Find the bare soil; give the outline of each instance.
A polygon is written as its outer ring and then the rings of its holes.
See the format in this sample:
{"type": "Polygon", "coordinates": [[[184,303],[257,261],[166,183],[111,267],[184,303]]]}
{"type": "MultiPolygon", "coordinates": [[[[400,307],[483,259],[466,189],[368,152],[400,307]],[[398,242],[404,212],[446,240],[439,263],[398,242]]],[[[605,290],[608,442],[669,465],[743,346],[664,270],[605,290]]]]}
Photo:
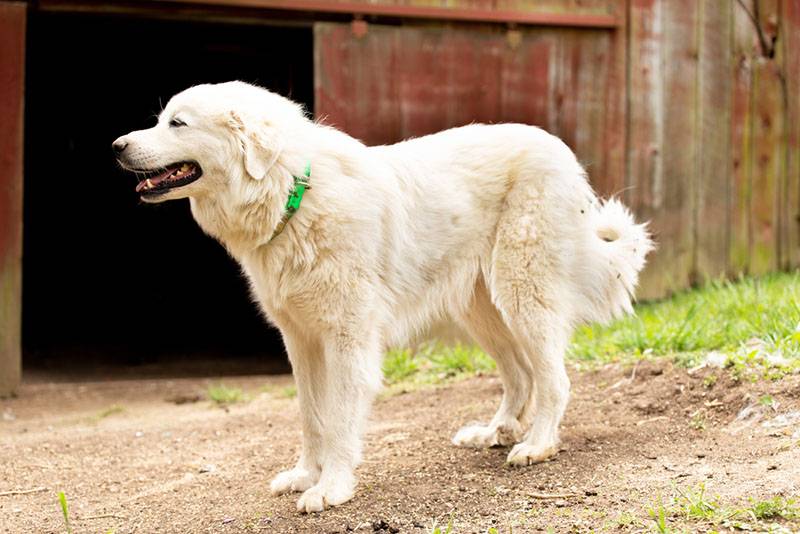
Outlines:
{"type": "MultiPolygon", "coordinates": [[[[267,489],[272,475],[292,465],[298,453],[299,431],[297,400],[285,397],[281,389],[291,384],[291,376],[226,378],[225,385],[243,387],[252,398],[223,410],[203,398],[210,379],[164,379],[24,385],[18,398],[0,401],[0,533],[65,532],[56,492],[67,494],[74,532],[154,533],[159,532],[431,532],[434,521],[443,526],[452,516],[455,533],[485,533],[493,525],[500,532],[536,532],[551,528],[556,532],[600,530],[641,530],[648,520],[646,509],[672,494],[674,484],[686,488],[702,482],[725,502],[746,504],[748,498],[797,495],[800,482],[800,422],[784,416],[800,409],[800,376],[791,376],[776,382],[735,382],[722,370],[703,370],[692,374],[663,362],[643,362],[633,369],[610,366],[596,372],[572,373],[572,399],[562,427],[562,450],[551,461],[522,469],[505,466],[506,449],[469,450],[452,447],[449,439],[463,423],[491,418],[502,388],[496,376],[477,377],[447,386],[413,391],[378,400],[368,432],[358,494],[351,502],[316,515],[299,515],[295,510],[296,495],[272,497],[267,489]],[[645,522],[628,526],[616,520],[625,512],[645,522]],[[776,401],[772,407],[757,402],[766,393],[776,401]],[[26,494],[2,495],[13,490],[41,490],[26,494]]],[[[705,528],[687,523],[692,531],[705,528]]]]}

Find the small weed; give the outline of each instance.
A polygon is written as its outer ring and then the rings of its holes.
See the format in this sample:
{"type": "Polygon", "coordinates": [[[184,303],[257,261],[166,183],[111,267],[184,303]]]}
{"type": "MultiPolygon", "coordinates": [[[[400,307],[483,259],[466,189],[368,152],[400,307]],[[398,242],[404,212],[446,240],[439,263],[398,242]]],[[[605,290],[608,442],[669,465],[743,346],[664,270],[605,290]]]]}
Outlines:
{"type": "Polygon", "coordinates": [[[639,524],[639,519],[632,512],[626,511],[622,511],[612,523],[618,527],[625,527],[634,526],[639,524]]]}
{"type": "Polygon", "coordinates": [[[667,520],[667,511],[660,496],[657,506],[652,508],[648,508],[647,512],[654,523],[654,529],[660,534],[667,534],[671,532],[667,520]]]}
{"type": "Polygon", "coordinates": [[[706,376],[703,381],[703,385],[705,388],[709,388],[713,387],[716,383],[718,379],[717,375],[713,374],[709,374],[711,375],[706,376]]]}
{"type": "Polygon", "coordinates": [[[285,398],[291,399],[296,397],[297,393],[296,386],[292,385],[285,387],[281,389],[281,396],[285,398]]]}
{"type": "Polygon", "coordinates": [[[715,518],[720,507],[717,501],[706,496],[705,489],[705,485],[701,483],[696,489],[680,490],[680,488],[676,488],[680,495],[676,502],[687,519],[693,519],[706,521],[715,518]]]}
{"type": "Polygon", "coordinates": [[[65,496],[64,492],[58,492],[58,498],[65,524],[65,527],[68,534],[72,534],[72,530],[69,518],[69,513],[67,500],[65,496]]]}
{"type": "Polygon", "coordinates": [[[450,517],[446,526],[446,528],[443,532],[441,529],[436,523],[435,520],[431,534],[452,534],[453,528],[454,517],[454,513],[451,513],[450,517]]]}
{"type": "Polygon", "coordinates": [[[119,414],[124,412],[125,410],[121,405],[115,404],[100,411],[93,416],[88,418],[89,422],[96,423],[104,419],[113,415],[119,414]]]}
{"type": "Polygon", "coordinates": [[[240,388],[232,388],[220,383],[220,384],[209,386],[207,393],[210,400],[220,406],[225,406],[241,402],[246,399],[243,392],[240,388]]]}
{"type": "Polygon", "coordinates": [[[705,414],[700,410],[696,410],[692,415],[689,424],[693,429],[702,431],[706,429],[706,421],[705,414]]]}
{"type": "Polygon", "coordinates": [[[778,496],[771,499],[762,501],[754,501],[751,499],[751,506],[744,511],[755,520],[772,520],[780,518],[787,520],[793,520],[800,519],[800,505],[797,500],[790,498],[788,499],[778,496]]]}
{"type": "Polygon", "coordinates": [[[96,416],[97,419],[103,419],[112,415],[118,414],[124,412],[124,408],[118,404],[114,404],[98,413],[96,416]]]}
{"type": "Polygon", "coordinates": [[[766,394],[766,395],[761,396],[758,401],[760,405],[767,407],[773,407],[775,403],[775,402],[774,398],[770,395],[766,394]]]}

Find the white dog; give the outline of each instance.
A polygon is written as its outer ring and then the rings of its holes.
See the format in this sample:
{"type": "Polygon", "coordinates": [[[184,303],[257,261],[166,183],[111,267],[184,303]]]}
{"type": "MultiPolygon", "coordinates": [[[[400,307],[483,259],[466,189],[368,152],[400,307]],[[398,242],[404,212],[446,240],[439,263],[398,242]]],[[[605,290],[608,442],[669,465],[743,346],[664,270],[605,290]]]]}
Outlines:
{"type": "Polygon", "coordinates": [[[274,477],[272,493],[303,492],[296,508],[311,513],[351,500],[356,486],[354,471],[361,457],[361,436],[372,400],[382,384],[381,362],[385,347],[401,344],[437,318],[447,316],[459,320],[496,362],[505,389],[498,411],[488,425],[462,427],[452,440],[457,446],[482,447],[514,444],[507,461],[515,466],[539,462],[557,452],[557,430],[568,400],[569,384],[563,360],[572,329],[582,322],[608,320],[631,309],[631,295],[651,244],[647,232],[618,201],[598,202],[575,155],[561,140],[535,127],[516,124],[466,126],[388,146],[369,147],[341,132],[306,119],[300,106],[274,93],[240,82],[195,86],[171,98],[154,127],[119,137],[113,145],[122,166],[143,175],[136,189],[146,203],[188,197],[194,218],[205,232],[220,241],[241,266],[266,317],[280,329],[293,367],[302,419],[302,451],[295,467],[274,477]]]}

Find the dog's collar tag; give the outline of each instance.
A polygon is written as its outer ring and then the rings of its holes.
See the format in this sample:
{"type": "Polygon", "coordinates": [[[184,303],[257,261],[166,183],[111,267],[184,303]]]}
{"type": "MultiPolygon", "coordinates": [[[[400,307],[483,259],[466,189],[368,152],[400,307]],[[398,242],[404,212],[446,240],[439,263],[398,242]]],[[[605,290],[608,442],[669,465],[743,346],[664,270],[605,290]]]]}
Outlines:
{"type": "Polygon", "coordinates": [[[281,220],[275,230],[270,240],[271,241],[281,233],[290,219],[299,208],[306,190],[310,189],[309,181],[311,172],[311,165],[309,161],[304,170],[303,176],[299,176],[293,175],[293,186],[288,196],[285,208],[285,212],[281,220]]]}
{"type": "Polygon", "coordinates": [[[294,182],[293,188],[289,194],[285,208],[288,216],[291,217],[299,208],[306,190],[309,188],[309,182],[311,170],[310,161],[305,168],[303,176],[293,176],[294,182]]]}

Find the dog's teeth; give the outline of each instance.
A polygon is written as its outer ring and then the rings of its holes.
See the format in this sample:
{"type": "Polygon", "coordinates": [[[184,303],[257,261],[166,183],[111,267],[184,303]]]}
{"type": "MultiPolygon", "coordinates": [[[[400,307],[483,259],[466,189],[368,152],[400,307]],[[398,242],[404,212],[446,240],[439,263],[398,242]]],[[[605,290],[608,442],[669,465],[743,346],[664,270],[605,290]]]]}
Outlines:
{"type": "Polygon", "coordinates": [[[146,180],[146,188],[149,189],[153,187],[155,187],[154,186],[149,178],[147,179],[146,180]]]}
{"type": "Polygon", "coordinates": [[[185,164],[187,163],[183,164],[180,170],[181,173],[187,172],[189,169],[189,164],[185,164]]]}

